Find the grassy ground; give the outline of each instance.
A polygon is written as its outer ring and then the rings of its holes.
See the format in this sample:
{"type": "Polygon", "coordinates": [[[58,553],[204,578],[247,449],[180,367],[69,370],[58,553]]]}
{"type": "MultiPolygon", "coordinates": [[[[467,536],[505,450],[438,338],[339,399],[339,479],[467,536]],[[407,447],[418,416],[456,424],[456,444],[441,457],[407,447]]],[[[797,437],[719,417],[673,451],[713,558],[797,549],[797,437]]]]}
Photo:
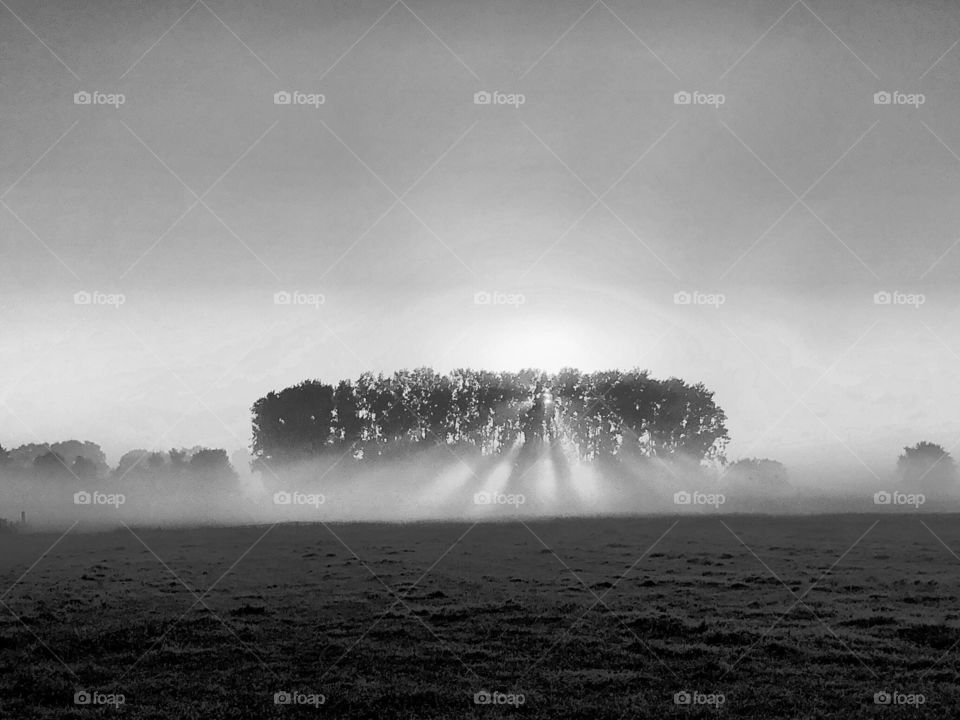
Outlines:
{"type": "Polygon", "coordinates": [[[719,714],[747,718],[960,717],[960,696],[956,688],[960,633],[960,558],[960,517],[853,515],[809,518],[703,517],[397,525],[349,524],[162,530],[68,533],[18,584],[14,584],[59,535],[0,536],[0,593],[11,586],[0,605],[0,715],[5,718],[75,718],[115,714],[110,706],[74,704],[79,689],[125,696],[119,714],[129,718],[265,718],[321,716],[344,718],[454,718],[519,716],[537,718],[705,717],[719,714]],[[324,705],[275,705],[274,694],[283,690],[324,696],[324,705]],[[923,694],[924,705],[876,705],[874,693],[923,694]],[[723,706],[675,704],[674,694],[685,691],[724,699],[723,706]],[[500,692],[519,705],[475,705],[475,692],[500,692]]]}

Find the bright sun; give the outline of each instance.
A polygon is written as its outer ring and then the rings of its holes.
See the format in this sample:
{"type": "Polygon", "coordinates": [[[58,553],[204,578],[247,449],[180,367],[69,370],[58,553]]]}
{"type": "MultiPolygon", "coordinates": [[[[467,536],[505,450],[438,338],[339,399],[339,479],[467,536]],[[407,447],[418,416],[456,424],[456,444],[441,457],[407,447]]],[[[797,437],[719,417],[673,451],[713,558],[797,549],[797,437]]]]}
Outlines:
{"type": "Polygon", "coordinates": [[[566,327],[558,321],[535,323],[525,323],[505,329],[491,349],[491,365],[498,369],[515,370],[532,367],[554,372],[564,367],[582,367],[589,351],[585,346],[585,338],[581,336],[567,322],[566,327]]]}

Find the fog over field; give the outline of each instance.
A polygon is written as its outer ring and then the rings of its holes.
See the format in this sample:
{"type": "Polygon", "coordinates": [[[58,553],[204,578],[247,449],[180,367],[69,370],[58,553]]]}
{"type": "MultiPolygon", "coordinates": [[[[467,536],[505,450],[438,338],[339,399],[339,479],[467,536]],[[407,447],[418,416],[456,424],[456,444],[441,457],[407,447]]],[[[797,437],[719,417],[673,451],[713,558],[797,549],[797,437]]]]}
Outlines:
{"type": "Polygon", "coordinates": [[[812,476],[818,484],[793,481],[775,487],[727,468],[705,468],[692,461],[667,463],[638,462],[634,467],[573,460],[560,463],[548,453],[524,463],[517,462],[517,451],[504,457],[465,457],[448,448],[435,448],[373,467],[351,467],[340,458],[309,460],[283,467],[282,471],[241,469],[234,480],[166,482],[134,473],[119,480],[110,476],[83,480],[58,474],[6,480],[0,493],[0,503],[11,521],[24,511],[33,530],[63,530],[79,522],[77,529],[107,529],[123,525],[155,527],[206,524],[220,525],[360,521],[413,522],[431,520],[501,521],[541,517],[628,515],[716,515],[752,513],[771,514],[960,512],[960,492],[956,486],[934,487],[906,483],[894,468],[879,479],[869,472],[854,473],[823,466],[812,476]],[[99,494],[87,504],[77,504],[76,493],[99,494]],[[897,495],[885,505],[877,498],[885,493],[897,495]]]}
{"type": "Polygon", "coordinates": [[[104,711],[131,719],[280,720],[293,713],[386,720],[739,717],[750,718],[960,718],[960,575],[960,86],[960,2],[931,0],[0,0],[0,720],[73,720],[104,711]]]}
{"type": "Polygon", "coordinates": [[[78,9],[63,1],[36,6],[18,0],[0,8],[5,102],[2,109],[0,343],[0,444],[12,458],[0,467],[0,518],[52,528],[73,523],[273,522],[286,519],[375,520],[707,512],[873,511],[877,493],[891,493],[890,510],[953,510],[957,486],[951,454],[960,439],[957,210],[960,95],[952,83],[959,61],[960,12],[950,2],[893,0],[828,7],[808,2],[646,3],[393,3],[165,3],[148,9],[98,0],[78,9]],[[578,367],[536,432],[528,419],[545,397],[537,371],[557,378],[578,367]],[[80,491],[125,496],[122,504],[70,506],[80,491]],[[197,448],[217,451],[205,469],[186,467],[197,448]],[[79,467],[73,439],[95,444],[79,467]],[[429,366],[439,372],[408,388],[403,384],[429,366]],[[260,421],[276,425],[259,445],[260,421]],[[272,394],[287,400],[257,410],[272,394]]]}
{"type": "Polygon", "coordinates": [[[3,87],[0,182],[0,298],[3,447],[79,438],[100,443],[114,465],[130,448],[244,448],[250,439],[249,407],[257,397],[315,377],[324,381],[423,366],[498,370],[648,368],[655,376],[704,381],[728,416],[730,458],[767,457],[788,465],[794,484],[835,487],[834,475],[887,474],[901,448],[926,439],[951,450],[958,440],[958,269],[960,96],[956,91],[960,14],[952,2],[889,0],[832,5],[809,2],[502,2],[330,3],[164,3],[145,6],[15,0],[2,9],[3,87]]]}

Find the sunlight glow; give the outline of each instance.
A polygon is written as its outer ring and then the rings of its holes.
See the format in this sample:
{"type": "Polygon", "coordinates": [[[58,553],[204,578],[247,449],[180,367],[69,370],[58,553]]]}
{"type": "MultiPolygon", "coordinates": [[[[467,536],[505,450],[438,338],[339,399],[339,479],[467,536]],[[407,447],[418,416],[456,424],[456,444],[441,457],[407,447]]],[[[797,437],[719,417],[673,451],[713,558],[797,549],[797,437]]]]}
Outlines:
{"type": "Polygon", "coordinates": [[[453,499],[458,495],[462,495],[469,481],[477,470],[476,466],[472,467],[464,461],[459,461],[451,455],[449,466],[444,468],[419,495],[418,504],[422,507],[441,508],[444,504],[453,499]]]}
{"type": "Polygon", "coordinates": [[[532,476],[533,482],[526,485],[532,489],[532,503],[539,511],[548,513],[556,510],[558,506],[557,500],[558,478],[554,464],[548,454],[545,454],[531,470],[528,479],[532,476]]]}
{"type": "Polygon", "coordinates": [[[531,322],[517,323],[504,330],[500,338],[492,345],[493,355],[491,365],[497,368],[517,370],[525,368],[536,368],[555,373],[564,367],[583,367],[593,365],[584,362],[586,350],[590,345],[584,343],[581,335],[566,322],[540,319],[536,324],[531,322]]]}

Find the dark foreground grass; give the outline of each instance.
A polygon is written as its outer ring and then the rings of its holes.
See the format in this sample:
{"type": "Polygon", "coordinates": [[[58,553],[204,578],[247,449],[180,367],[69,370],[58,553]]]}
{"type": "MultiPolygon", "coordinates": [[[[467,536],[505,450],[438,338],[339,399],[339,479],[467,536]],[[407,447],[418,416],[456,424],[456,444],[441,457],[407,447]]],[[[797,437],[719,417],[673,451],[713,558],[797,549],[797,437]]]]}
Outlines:
{"type": "Polygon", "coordinates": [[[726,716],[752,718],[960,717],[957,677],[960,630],[960,518],[953,516],[858,516],[782,518],[732,516],[397,525],[349,524],[163,530],[137,529],[93,534],[74,529],[17,582],[59,535],[3,536],[0,548],[0,714],[5,718],[279,718],[286,717],[391,718],[650,718],[726,716]],[[76,705],[73,697],[79,690],[125,696],[123,706],[76,705]],[[275,693],[296,691],[322,705],[276,705],[275,693]],[[523,705],[474,703],[480,691],[499,693],[523,705]],[[875,693],[899,693],[888,706],[874,703],[875,693]],[[695,702],[676,705],[675,694],[688,692],[695,702]],[[923,705],[897,703],[923,695],[923,705]]]}

